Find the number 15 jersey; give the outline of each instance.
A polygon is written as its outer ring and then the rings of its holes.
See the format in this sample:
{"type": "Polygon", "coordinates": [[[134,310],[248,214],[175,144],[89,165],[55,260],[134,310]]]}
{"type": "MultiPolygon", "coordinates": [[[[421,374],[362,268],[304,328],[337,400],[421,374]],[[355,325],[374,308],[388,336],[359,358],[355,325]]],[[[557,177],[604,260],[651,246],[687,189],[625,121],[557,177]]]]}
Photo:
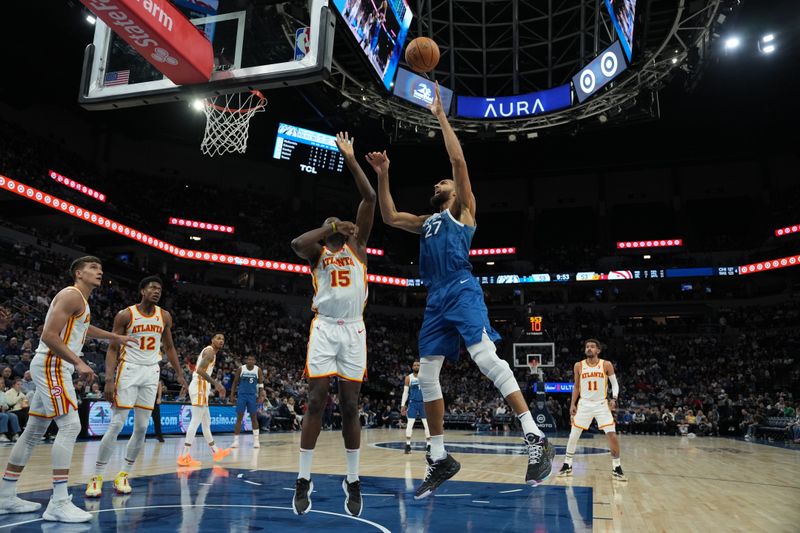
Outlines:
{"type": "Polygon", "coordinates": [[[340,250],[334,252],[324,246],[320,256],[312,270],[312,282],[314,289],[314,295],[311,309],[316,313],[323,316],[338,319],[357,319],[362,317],[368,294],[366,266],[346,243],[340,250]]]}

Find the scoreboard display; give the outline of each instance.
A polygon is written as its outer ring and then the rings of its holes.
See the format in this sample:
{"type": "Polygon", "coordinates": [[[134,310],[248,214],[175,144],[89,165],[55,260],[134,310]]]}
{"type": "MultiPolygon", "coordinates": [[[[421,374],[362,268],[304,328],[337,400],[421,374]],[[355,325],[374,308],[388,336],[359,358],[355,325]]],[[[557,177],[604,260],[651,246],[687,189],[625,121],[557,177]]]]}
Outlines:
{"type": "Polygon", "coordinates": [[[276,141],[272,158],[294,163],[299,171],[311,174],[319,174],[323,172],[343,172],[344,158],[335,143],[335,136],[287,124],[279,123],[276,141]]]}

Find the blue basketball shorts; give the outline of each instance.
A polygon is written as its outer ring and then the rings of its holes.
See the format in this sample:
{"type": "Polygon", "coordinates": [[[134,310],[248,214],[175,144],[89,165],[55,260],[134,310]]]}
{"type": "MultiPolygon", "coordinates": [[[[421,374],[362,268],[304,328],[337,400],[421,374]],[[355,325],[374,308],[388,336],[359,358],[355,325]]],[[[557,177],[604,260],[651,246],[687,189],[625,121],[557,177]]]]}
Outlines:
{"type": "Polygon", "coordinates": [[[425,419],[426,417],[424,406],[423,402],[410,401],[408,405],[407,418],[411,419],[414,418],[414,419],[418,418],[425,419]]]}
{"type": "Polygon", "coordinates": [[[445,282],[430,289],[428,294],[422,327],[419,336],[419,357],[432,356],[444,356],[450,359],[458,359],[460,344],[459,337],[463,338],[467,348],[481,341],[484,331],[493,342],[500,340],[500,335],[492,328],[490,324],[482,290],[479,283],[470,272],[464,272],[460,275],[456,274],[445,282]]]}
{"type": "Polygon", "coordinates": [[[236,414],[242,414],[246,411],[252,415],[257,412],[256,405],[256,395],[245,394],[238,395],[237,399],[236,414]]]}

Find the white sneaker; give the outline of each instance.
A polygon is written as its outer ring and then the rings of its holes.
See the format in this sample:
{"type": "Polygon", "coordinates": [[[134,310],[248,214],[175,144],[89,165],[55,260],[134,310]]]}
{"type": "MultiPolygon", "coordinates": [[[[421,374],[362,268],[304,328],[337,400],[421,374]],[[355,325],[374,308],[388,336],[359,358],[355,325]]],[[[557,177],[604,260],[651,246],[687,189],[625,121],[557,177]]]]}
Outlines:
{"type": "Polygon", "coordinates": [[[10,442],[10,439],[4,434],[0,434],[0,443],[5,443],[10,442]]]}
{"type": "Polygon", "coordinates": [[[239,441],[238,437],[235,437],[230,447],[233,448],[238,448],[239,446],[239,441]]]}
{"type": "Polygon", "coordinates": [[[14,434],[13,436],[12,434],[11,441],[13,442],[17,442],[19,437],[19,434],[14,434]]]}
{"type": "Polygon", "coordinates": [[[260,443],[258,439],[259,438],[255,438],[253,442],[253,448],[260,448],[260,443]]]}
{"type": "Polygon", "coordinates": [[[0,515],[16,513],[30,513],[38,511],[42,505],[36,502],[27,501],[15,496],[11,496],[13,497],[0,499],[0,515]]]}
{"type": "Polygon", "coordinates": [[[93,515],[79,508],[72,503],[72,495],[69,495],[66,499],[55,500],[51,497],[49,504],[42,517],[45,521],[53,521],[73,523],[79,523],[91,521],[93,515]]]}

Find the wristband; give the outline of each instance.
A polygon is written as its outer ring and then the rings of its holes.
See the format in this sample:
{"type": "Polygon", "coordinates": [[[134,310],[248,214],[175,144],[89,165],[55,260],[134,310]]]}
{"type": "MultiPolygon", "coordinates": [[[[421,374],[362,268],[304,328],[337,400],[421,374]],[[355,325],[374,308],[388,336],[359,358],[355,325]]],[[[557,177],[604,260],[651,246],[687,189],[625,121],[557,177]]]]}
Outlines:
{"type": "Polygon", "coordinates": [[[335,222],[331,222],[332,231],[335,233],[337,233],[336,225],[335,222]]]}

